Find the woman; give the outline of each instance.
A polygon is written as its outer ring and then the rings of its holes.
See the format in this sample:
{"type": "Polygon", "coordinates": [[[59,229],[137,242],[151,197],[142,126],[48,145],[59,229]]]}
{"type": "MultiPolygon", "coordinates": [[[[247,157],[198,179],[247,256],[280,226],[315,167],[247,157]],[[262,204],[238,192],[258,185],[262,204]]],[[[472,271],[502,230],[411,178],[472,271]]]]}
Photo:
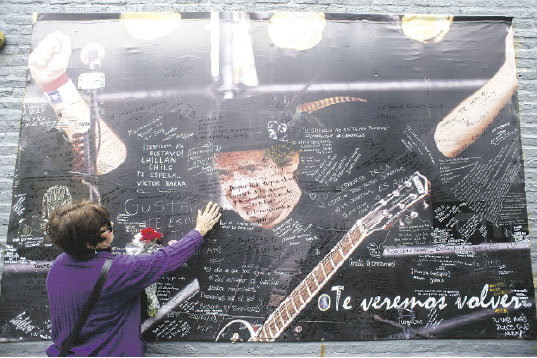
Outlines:
{"type": "Polygon", "coordinates": [[[175,270],[189,259],[202,242],[203,235],[212,228],[220,218],[219,208],[216,203],[209,202],[203,212],[199,209],[195,229],[178,241],[151,254],[145,255],[111,255],[110,245],[114,238],[113,227],[108,211],[101,206],[84,199],[69,206],[57,208],[51,215],[46,228],[49,239],[64,251],[54,262],[47,276],[47,286],[51,315],[51,336],[54,343],[46,351],[49,356],[58,356],[63,342],[73,329],[94,287],[106,258],[114,258],[100,295],[93,309],[70,351],[70,355],[79,356],[142,356],[144,352],[144,344],[140,336],[140,292],[163,276],[175,270]]]}

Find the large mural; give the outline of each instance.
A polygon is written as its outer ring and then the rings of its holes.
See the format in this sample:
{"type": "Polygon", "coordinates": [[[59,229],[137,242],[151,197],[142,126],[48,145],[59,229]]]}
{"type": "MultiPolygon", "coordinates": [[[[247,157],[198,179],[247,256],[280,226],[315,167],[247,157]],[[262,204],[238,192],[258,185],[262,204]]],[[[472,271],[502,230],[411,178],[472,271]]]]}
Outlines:
{"type": "Polygon", "coordinates": [[[51,210],[85,197],[109,207],[115,227],[114,254],[137,254],[150,251],[181,237],[194,227],[196,210],[212,199],[223,207],[222,219],[188,263],[144,292],[142,336],[148,340],[225,341],[298,341],[433,338],[536,338],[536,322],[517,97],[517,80],[511,19],[506,17],[459,17],[435,15],[373,15],[302,13],[127,13],[119,14],[40,14],[35,16],[27,84],[20,125],[20,140],[0,299],[0,336],[5,339],[49,339],[50,321],[45,283],[47,271],[59,251],[46,241],[44,227],[51,210]],[[139,233],[149,227],[163,234],[151,242],[141,242],[139,233]]]}

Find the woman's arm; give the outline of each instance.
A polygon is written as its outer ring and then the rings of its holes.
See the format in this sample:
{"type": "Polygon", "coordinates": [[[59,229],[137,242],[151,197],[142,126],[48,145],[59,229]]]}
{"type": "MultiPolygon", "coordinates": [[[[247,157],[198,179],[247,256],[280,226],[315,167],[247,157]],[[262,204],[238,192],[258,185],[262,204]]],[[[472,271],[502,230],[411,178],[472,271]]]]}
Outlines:
{"type": "Polygon", "coordinates": [[[165,247],[150,254],[134,255],[119,255],[115,257],[111,270],[108,277],[107,283],[113,292],[130,296],[137,295],[145,288],[178,268],[188,260],[202,244],[203,237],[197,230],[191,230],[189,233],[172,245],[165,247]]]}
{"type": "Polygon", "coordinates": [[[196,229],[191,231],[185,236],[173,244],[156,251],[150,254],[138,255],[124,255],[116,256],[109,278],[109,287],[114,287],[123,294],[131,295],[135,295],[145,288],[158,280],[165,275],[174,271],[189,259],[201,245],[203,240],[203,234],[211,230],[221,217],[218,204],[209,202],[203,212],[199,209],[196,224],[196,229]]]}

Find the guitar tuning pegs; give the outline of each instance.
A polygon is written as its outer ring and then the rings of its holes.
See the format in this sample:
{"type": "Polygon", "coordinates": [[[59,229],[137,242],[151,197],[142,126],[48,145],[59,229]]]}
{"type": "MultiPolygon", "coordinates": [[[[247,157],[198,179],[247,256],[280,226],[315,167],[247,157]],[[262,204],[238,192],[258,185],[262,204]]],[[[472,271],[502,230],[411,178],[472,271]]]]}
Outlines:
{"type": "Polygon", "coordinates": [[[419,214],[416,212],[415,211],[411,211],[410,216],[412,218],[417,218],[419,214]]]}

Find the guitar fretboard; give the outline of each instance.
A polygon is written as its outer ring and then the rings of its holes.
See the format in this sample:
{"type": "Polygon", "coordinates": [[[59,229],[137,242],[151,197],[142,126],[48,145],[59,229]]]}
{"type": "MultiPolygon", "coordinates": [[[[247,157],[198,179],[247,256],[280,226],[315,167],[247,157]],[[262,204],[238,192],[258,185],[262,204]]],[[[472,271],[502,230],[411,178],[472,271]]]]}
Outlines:
{"type": "Polygon", "coordinates": [[[253,341],[270,342],[275,340],[324,286],[362,242],[372,231],[388,228],[400,215],[429,194],[429,180],[417,172],[395,190],[374,205],[366,216],[357,221],[354,225],[332,249],[306,277],[278,307],[270,316],[252,339],[253,341]]]}
{"type": "Polygon", "coordinates": [[[362,233],[363,229],[359,220],[306,277],[278,307],[269,317],[260,329],[255,337],[255,341],[264,342],[269,342],[273,341],[277,338],[328,281],[345,261],[354,251],[365,237],[362,233]]]}

